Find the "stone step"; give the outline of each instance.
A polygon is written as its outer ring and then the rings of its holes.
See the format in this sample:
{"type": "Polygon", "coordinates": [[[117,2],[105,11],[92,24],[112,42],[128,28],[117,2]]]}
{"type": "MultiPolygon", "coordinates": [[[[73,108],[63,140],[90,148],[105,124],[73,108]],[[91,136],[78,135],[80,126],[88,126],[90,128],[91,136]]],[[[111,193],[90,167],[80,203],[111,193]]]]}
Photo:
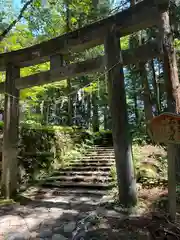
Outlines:
{"type": "Polygon", "coordinates": [[[108,148],[113,149],[114,149],[113,146],[108,146],[106,147],[98,145],[95,145],[95,146],[91,148],[95,149],[99,148],[98,149],[104,148],[102,149],[110,149],[108,148]]]}
{"type": "Polygon", "coordinates": [[[66,182],[68,181],[75,182],[79,182],[96,183],[103,183],[108,182],[106,183],[113,181],[111,180],[113,179],[108,176],[100,176],[102,175],[96,176],[88,176],[81,175],[77,176],[52,176],[46,179],[45,180],[49,182],[50,181],[59,181],[57,180],[66,182]]]}
{"type": "Polygon", "coordinates": [[[95,167],[93,168],[99,167],[103,167],[107,166],[111,167],[112,165],[112,163],[106,162],[107,163],[102,162],[104,163],[98,162],[94,163],[90,161],[86,161],[88,162],[79,162],[70,164],[69,167],[73,167],[71,168],[78,167],[95,167]]]}
{"type": "Polygon", "coordinates": [[[48,186],[44,186],[43,191],[45,191],[49,193],[50,195],[55,196],[65,196],[74,195],[79,196],[83,195],[81,196],[86,196],[90,195],[92,197],[97,196],[99,199],[99,196],[103,196],[107,194],[107,191],[105,190],[100,190],[94,189],[96,190],[84,188],[77,189],[71,188],[70,187],[66,188],[64,187],[63,189],[54,187],[48,188],[48,186]]]}
{"type": "Polygon", "coordinates": [[[90,159],[92,160],[86,159],[73,159],[75,160],[71,160],[69,163],[69,164],[73,163],[71,164],[76,163],[88,163],[86,162],[94,164],[97,163],[101,163],[108,164],[106,163],[113,164],[116,162],[114,160],[110,159],[90,159]]]}
{"type": "Polygon", "coordinates": [[[48,188],[57,193],[58,192],[61,194],[68,190],[72,194],[73,192],[85,195],[86,194],[95,194],[99,195],[102,192],[111,188],[115,185],[110,175],[111,166],[115,164],[114,150],[112,147],[106,148],[108,147],[100,147],[96,146],[93,148],[89,149],[87,153],[85,154],[81,158],[77,158],[69,162],[68,166],[65,166],[64,168],[57,170],[51,174],[51,176],[39,182],[43,187],[48,188]]]}
{"type": "Polygon", "coordinates": [[[90,155],[90,153],[95,154],[114,154],[114,149],[113,151],[111,150],[107,150],[109,151],[105,150],[101,149],[103,150],[89,150],[85,153],[89,153],[90,155]]]}
{"type": "Polygon", "coordinates": [[[97,147],[93,147],[88,149],[90,152],[90,150],[93,151],[103,151],[101,150],[108,151],[114,151],[114,148],[108,147],[110,148],[106,147],[101,147],[95,148],[97,147]]]}
{"type": "Polygon", "coordinates": [[[67,167],[61,170],[66,171],[110,171],[111,169],[111,167],[109,166],[103,166],[105,167],[101,166],[102,167],[95,166],[97,167],[89,166],[84,166],[86,167],[81,166],[75,167],[76,166],[72,167],[71,166],[67,167]]]}
{"type": "Polygon", "coordinates": [[[79,183],[71,182],[67,182],[57,181],[47,182],[47,181],[41,184],[42,186],[53,187],[64,188],[65,186],[65,188],[69,187],[74,188],[79,188],[96,189],[100,190],[103,189],[109,189],[113,187],[114,185],[113,183],[109,184],[105,183],[94,183],[78,182],[79,183]]]}
{"type": "Polygon", "coordinates": [[[114,153],[114,149],[88,149],[87,153],[88,152],[91,153],[89,152],[94,153],[114,153]]]}
{"type": "Polygon", "coordinates": [[[88,149],[88,151],[95,152],[109,152],[114,153],[114,149],[110,149],[109,147],[109,149],[103,148],[95,148],[93,149],[88,149]]]}
{"type": "Polygon", "coordinates": [[[83,176],[99,176],[99,175],[108,177],[110,174],[109,172],[97,171],[86,171],[82,173],[82,171],[68,171],[70,172],[61,170],[60,171],[56,171],[50,176],[78,176],[83,174],[83,176]]]}
{"type": "Polygon", "coordinates": [[[103,157],[104,156],[115,157],[114,153],[108,153],[104,152],[100,153],[96,152],[92,153],[93,152],[87,152],[83,155],[86,156],[98,156],[103,157]]]}
{"type": "Polygon", "coordinates": [[[92,148],[94,147],[90,148],[87,150],[92,151],[104,151],[102,150],[107,151],[114,151],[114,149],[112,148],[100,147],[102,148],[92,148]]]}
{"type": "Polygon", "coordinates": [[[95,159],[102,160],[100,159],[105,160],[110,160],[108,159],[112,160],[110,159],[114,160],[116,159],[112,156],[94,156],[92,155],[86,156],[85,155],[80,158],[75,158],[81,160],[81,159],[84,160],[84,159],[87,160],[97,160],[95,159]]]}
{"type": "Polygon", "coordinates": [[[101,154],[86,154],[82,157],[86,158],[84,157],[91,158],[110,158],[115,159],[114,155],[103,154],[99,155],[101,154]]]}

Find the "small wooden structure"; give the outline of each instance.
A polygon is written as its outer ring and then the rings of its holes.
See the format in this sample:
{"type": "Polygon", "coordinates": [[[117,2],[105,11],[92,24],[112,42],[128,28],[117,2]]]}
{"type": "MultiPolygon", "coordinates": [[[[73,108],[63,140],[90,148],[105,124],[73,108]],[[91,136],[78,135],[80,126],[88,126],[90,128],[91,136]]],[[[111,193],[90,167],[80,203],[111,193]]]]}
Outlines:
{"type": "Polygon", "coordinates": [[[164,51],[166,51],[166,42],[163,40],[169,38],[164,29],[165,24],[162,20],[161,16],[168,11],[168,0],[145,0],[128,9],[118,13],[105,19],[42,43],[25,49],[2,54],[0,54],[0,71],[6,71],[6,79],[5,83],[0,83],[0,93],[5,93],[4,122],[3,164],[2,185],[2,191],[6,197],[10,197],[17,190],[17,157],[19,106],[19,91],[22,89],[53,82],[93,72],[101,72],[108,71],[109,94],[111,111],[113,128],[113,137],[117,170],[120,195],[123,203],[127,202],[129,197],[133,194],[131,190],[135,182],[135,177],[133,176],[127,178],[123,176],[127,168],[133,168],[131,161],[129,151],[131,151],[129,142],[128,131],[128,124],[126,100],[124,82],[123,66],[139,62],[145,62],[156,57],[164,57],[164,51]],[[156,39],[138,47],[139,48],[123,51],[120,48],[120,38],[127,35],[152,26],[157,26],[161,30],[156,39]],[[70,53],[77,52],[81,52],[85,50],[96,46],[104,43],[105,52],[105,56],[101,56],[81,62],[65,65],[64,63],[72,57],[70,53]],[[24,77],[20,77],[20,68],[42,63],[50,61],[50,70],[24,77]]]}
{"type": "Polygon", "coordinates": [[[168,190],[169,210],[170,216],[172,220],[176,220],[176,182],[175,161],[175,157],[172,150],[175,145],[173,144],[180,144],[180,115],[175,114],[171,113],[165,113],[153,118],[150,123],[149,126],[150,134],[153,140],[158,143],[164,143],[168,145],[168,190]]]}
{"type": "Polygon", "coordinates": [[[152,119],[150,126],[151,130],[152,139],[155,141],[159,143],[174,144],[180,144],[180,115],[175,114],[171,113],[164,113],[152,119]]]}

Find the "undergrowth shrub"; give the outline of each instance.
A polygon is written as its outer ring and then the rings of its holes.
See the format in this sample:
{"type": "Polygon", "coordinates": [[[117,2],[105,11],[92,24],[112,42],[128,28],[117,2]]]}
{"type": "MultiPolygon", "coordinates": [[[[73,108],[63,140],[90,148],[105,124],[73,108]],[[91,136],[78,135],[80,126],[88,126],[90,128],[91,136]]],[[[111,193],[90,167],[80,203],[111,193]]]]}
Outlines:
{"type": "Polygon", "coordinates": [[[19,160],[21,171],[21,178],[28,180],[32,180],[43,175],[48,173],[56,168],[62,167],[67,164],[70,159],[80,156],[87,146],[86,141],[88,138],[89,134],[82,130],[75,127],[48,126],[40,126],[36,125],[32,127],[32,126],[27,124],[21,126],[20,135],[19,156],[19,160]]]}
{"type": "Polygon", "coordinates": [[[135,164],[136,173],[137,181],[138,182],[147,186],[156,186],[163,185],[167,183],[167,156],[166,152],[164,148],[160,146],[155,145],[157,146],[150,145],[140,146],[136,144],[136,145],[133,146],[133,153],[135,164]]]}
{"type": "Polygon", "coordinates": [[[112,135],[112,131],[108,130],[102,130],[100,131],[95,133],[91,133],[91,138],[93,142],[93,144],[97,145],[106,146],[112,146],[113,144],[112,135]]]}
{"type": "MultiPolygon", "coordinates": [[[[167,155],[165,149],[161,146],[145,145],[133,144],[133,157],[137,182],[147,187],[166,186],[167,184],[167,155]]],[[[111,176],[113,181],[116,182],[116,170],[114,165],[111,169],[111,176]]]]}

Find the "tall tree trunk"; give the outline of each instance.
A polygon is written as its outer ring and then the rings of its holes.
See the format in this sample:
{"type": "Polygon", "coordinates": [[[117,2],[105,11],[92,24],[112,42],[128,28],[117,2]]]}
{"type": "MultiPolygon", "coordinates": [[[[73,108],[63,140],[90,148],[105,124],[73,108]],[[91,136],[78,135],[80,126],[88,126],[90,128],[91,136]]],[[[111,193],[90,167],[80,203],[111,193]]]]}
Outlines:
{"type": "MultiPolygon", "coordinates": [[[[178,113],[180,113],[180,87],[178,73],[175,50],[173,44],[173,38],[171,30],[169,16],[169,12],[164,12],[161,16],[160,27],[162,39],[164,55],[164,73],[167,95],[168,111],[178,113]]],[[[170,203],[170,214],[173,219],[176,211],[176,180],[180,181],[179,177],[180,171],[180,161],[179,157],[180,149],[179,145],[169,144],[168,147],[168,182],[169,186],[168,187],[170,203]]]]}
{"type": "Polygon", "coordinates": [[[108,120],[110,113],[109,115],[108,102],[108,77],[106,73],[105,75],[105,83],[104,87],[105,85],[104,90],[104,106],[103,110],[104,120],[104,130],[110,129],[108,127],[108,120]]]}
{"type": "Polygon", "coordinates": [[[93,132],[98,132],[99,130],[99,122],[98,107],[98,101],[96,92],[93,92],[92,95],[92,109],[93,113],[92,120],[92,124],[93,132]]]}
{"type": "Polygon", "coordinates": [[[88,129],[90,129],[91,119],[91,96],[92,95],[88,94],[87,99],[87,125],[88,129]]]}
{"type": "MultiPolygon", "coordinates": [[[[134,96],[132,96],[134,104],[134,106],[135,120],[137,127],[139,124],[139,115],[138,102],[137,87],[136,80],[137,82],[137,78],[136,76],[131,78],[132,82],[131,81],[133,93],[131,94],[134,96]]],[[[130,68],[130,70],[133,74],[133,69],[130,68]]]]}
{"type": "Polygon", "coordinates": [[[180,87],[178,73],[177,65],[176,56],[175,50],[173,44],[173,39],[169,23],[169,16],[167,12],[166,12],[160,15],[162,16],[161,22],[162,20],[163,29],[162,31],[164,32],[163,36],[163,40],[164,60],[164,67],[165,79],[167,94],[167,96],[168,110],[172,112],[180,113],[180,87]]]}
{"type": "Polygon", "coordinates": [[[143,93],[144,108],[145,116],[146,123],[148,123],[153,117],[152,109],[151,98],[150,92],[149,85],[148,81],[146,68],[144,63],[140,63],[139,65],[139,69],[142,83],[143,93]]]}
{"type": "Polygon", "coordinates": [[[152,71],[152,81],[154,92],[154,96],[156,108],[157,114],[160,114],[161,109],[160,106],[160,98],[159,91],[157,83],[157,79],[154,66],[154,62],[152,59],[149,64],[152,71]]]}
{"type": "MultiPolygon", "coordinates": [[[[72,98],[71,94],[70,94],[72,90],[71,83],[71,79],[68,78],[67,80],[67,84],[68,100],[68,125],[70,126],[72,125],[73,113],[73,105],[72,98]]],[[[66,32],[70,32],[71,30],[70,16],[71,14],[69,6],[70,1],[68,0],[67,0],[66,7],[66,32]]],[[[69,64],[68,60],[66,63],[69,64]]]]}
{"type": "Polygon", "coordinates": [[[104,130],[107,130],[108,128],[108,108],[107,104],[105,104],[103,109],[104,113],[103,112],[104,118],[104,130]]]}
{"type": "Polygon", "coordinates": [[[134,104],[135,118],[136,124],[138,127],[139,123],[139,113],[137,101],[137,94],[134,92],[133,96],[134,104]]]}
{"type": "Polygon", "coordinates": [[[71,91],[72,91],[71,83],[71,79],[67,79],[67,91],[69,95],[68,96],[68,125],[70,126],[72,125],[73,113],[73,103],[71,91]]]}
{"type": "MultiPolygon", "coordinates": [[[[133,95],[134,104],[135,120],[137,125],[139,125],[140,119],[138,107],[138,101],[137,103],[138,98],[137,93],[137,89],[136,85],[137,81],[136,77],[134,78],[132,78],[133,95]]],[[[138,47],[139,43],[139,37],[137,33],[133,33],[135,34],[132,34],[129,40],[129,46],[130,48],[134,48],[138,47]]],[[[136,1],[134,0],[130,0],[130,6],[133,7],[136,3],[136,1]]],[[[132,74],[134,74],[133,69],[134,68],[130,67],[130,72],[131,70],[132,74]]],[[[136,66],[135,64],[135,69],[137,70],[139,66],[136,66]]]]}
{"type": "Polygon", "coordinates": [[[48,103],[49,102],[45,101],[43,103],[43,125],[47,125],[48,124],[48,120],[49,108],[48,103]]]}

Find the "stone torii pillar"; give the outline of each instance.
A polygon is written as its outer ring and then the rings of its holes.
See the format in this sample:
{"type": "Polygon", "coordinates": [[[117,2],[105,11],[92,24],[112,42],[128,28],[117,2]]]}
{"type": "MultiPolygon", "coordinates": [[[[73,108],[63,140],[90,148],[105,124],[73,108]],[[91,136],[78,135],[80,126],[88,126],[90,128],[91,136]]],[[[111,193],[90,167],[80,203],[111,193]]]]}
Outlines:
{"type": "Polygon", "coordinates": [[[8,64],[6,69],[5,92],[4,115],[4,124],[3,137],[2,160],[2,176],[1,187],[2,195],[8,198],[12,198],[17,191],[18,175],[18,145],[19,123],[19,90],[16,89],[15,84],[15,79],[20,77],[20,69],[10,64],[8,64]]]}
{"type": "Polygon", "coordinates": [[[119,195],[119,199],[121,204],[126,207],[131,206],[136,204],[136,183],[133,164],[132,155],[131,143],[129,131],[127,107],[126,98],[124,78],[123,64],[121,49],[120,45],[120,41],[117,37],[116,33],[115,28],[111,28],[108,32],[106,36],[104,45],[105,49],[106,71],[107,71],[108,85],[109,101],[111,113],[112,121],[112,130],[113,140],[115,155],[117,176],[119,195]]]}

